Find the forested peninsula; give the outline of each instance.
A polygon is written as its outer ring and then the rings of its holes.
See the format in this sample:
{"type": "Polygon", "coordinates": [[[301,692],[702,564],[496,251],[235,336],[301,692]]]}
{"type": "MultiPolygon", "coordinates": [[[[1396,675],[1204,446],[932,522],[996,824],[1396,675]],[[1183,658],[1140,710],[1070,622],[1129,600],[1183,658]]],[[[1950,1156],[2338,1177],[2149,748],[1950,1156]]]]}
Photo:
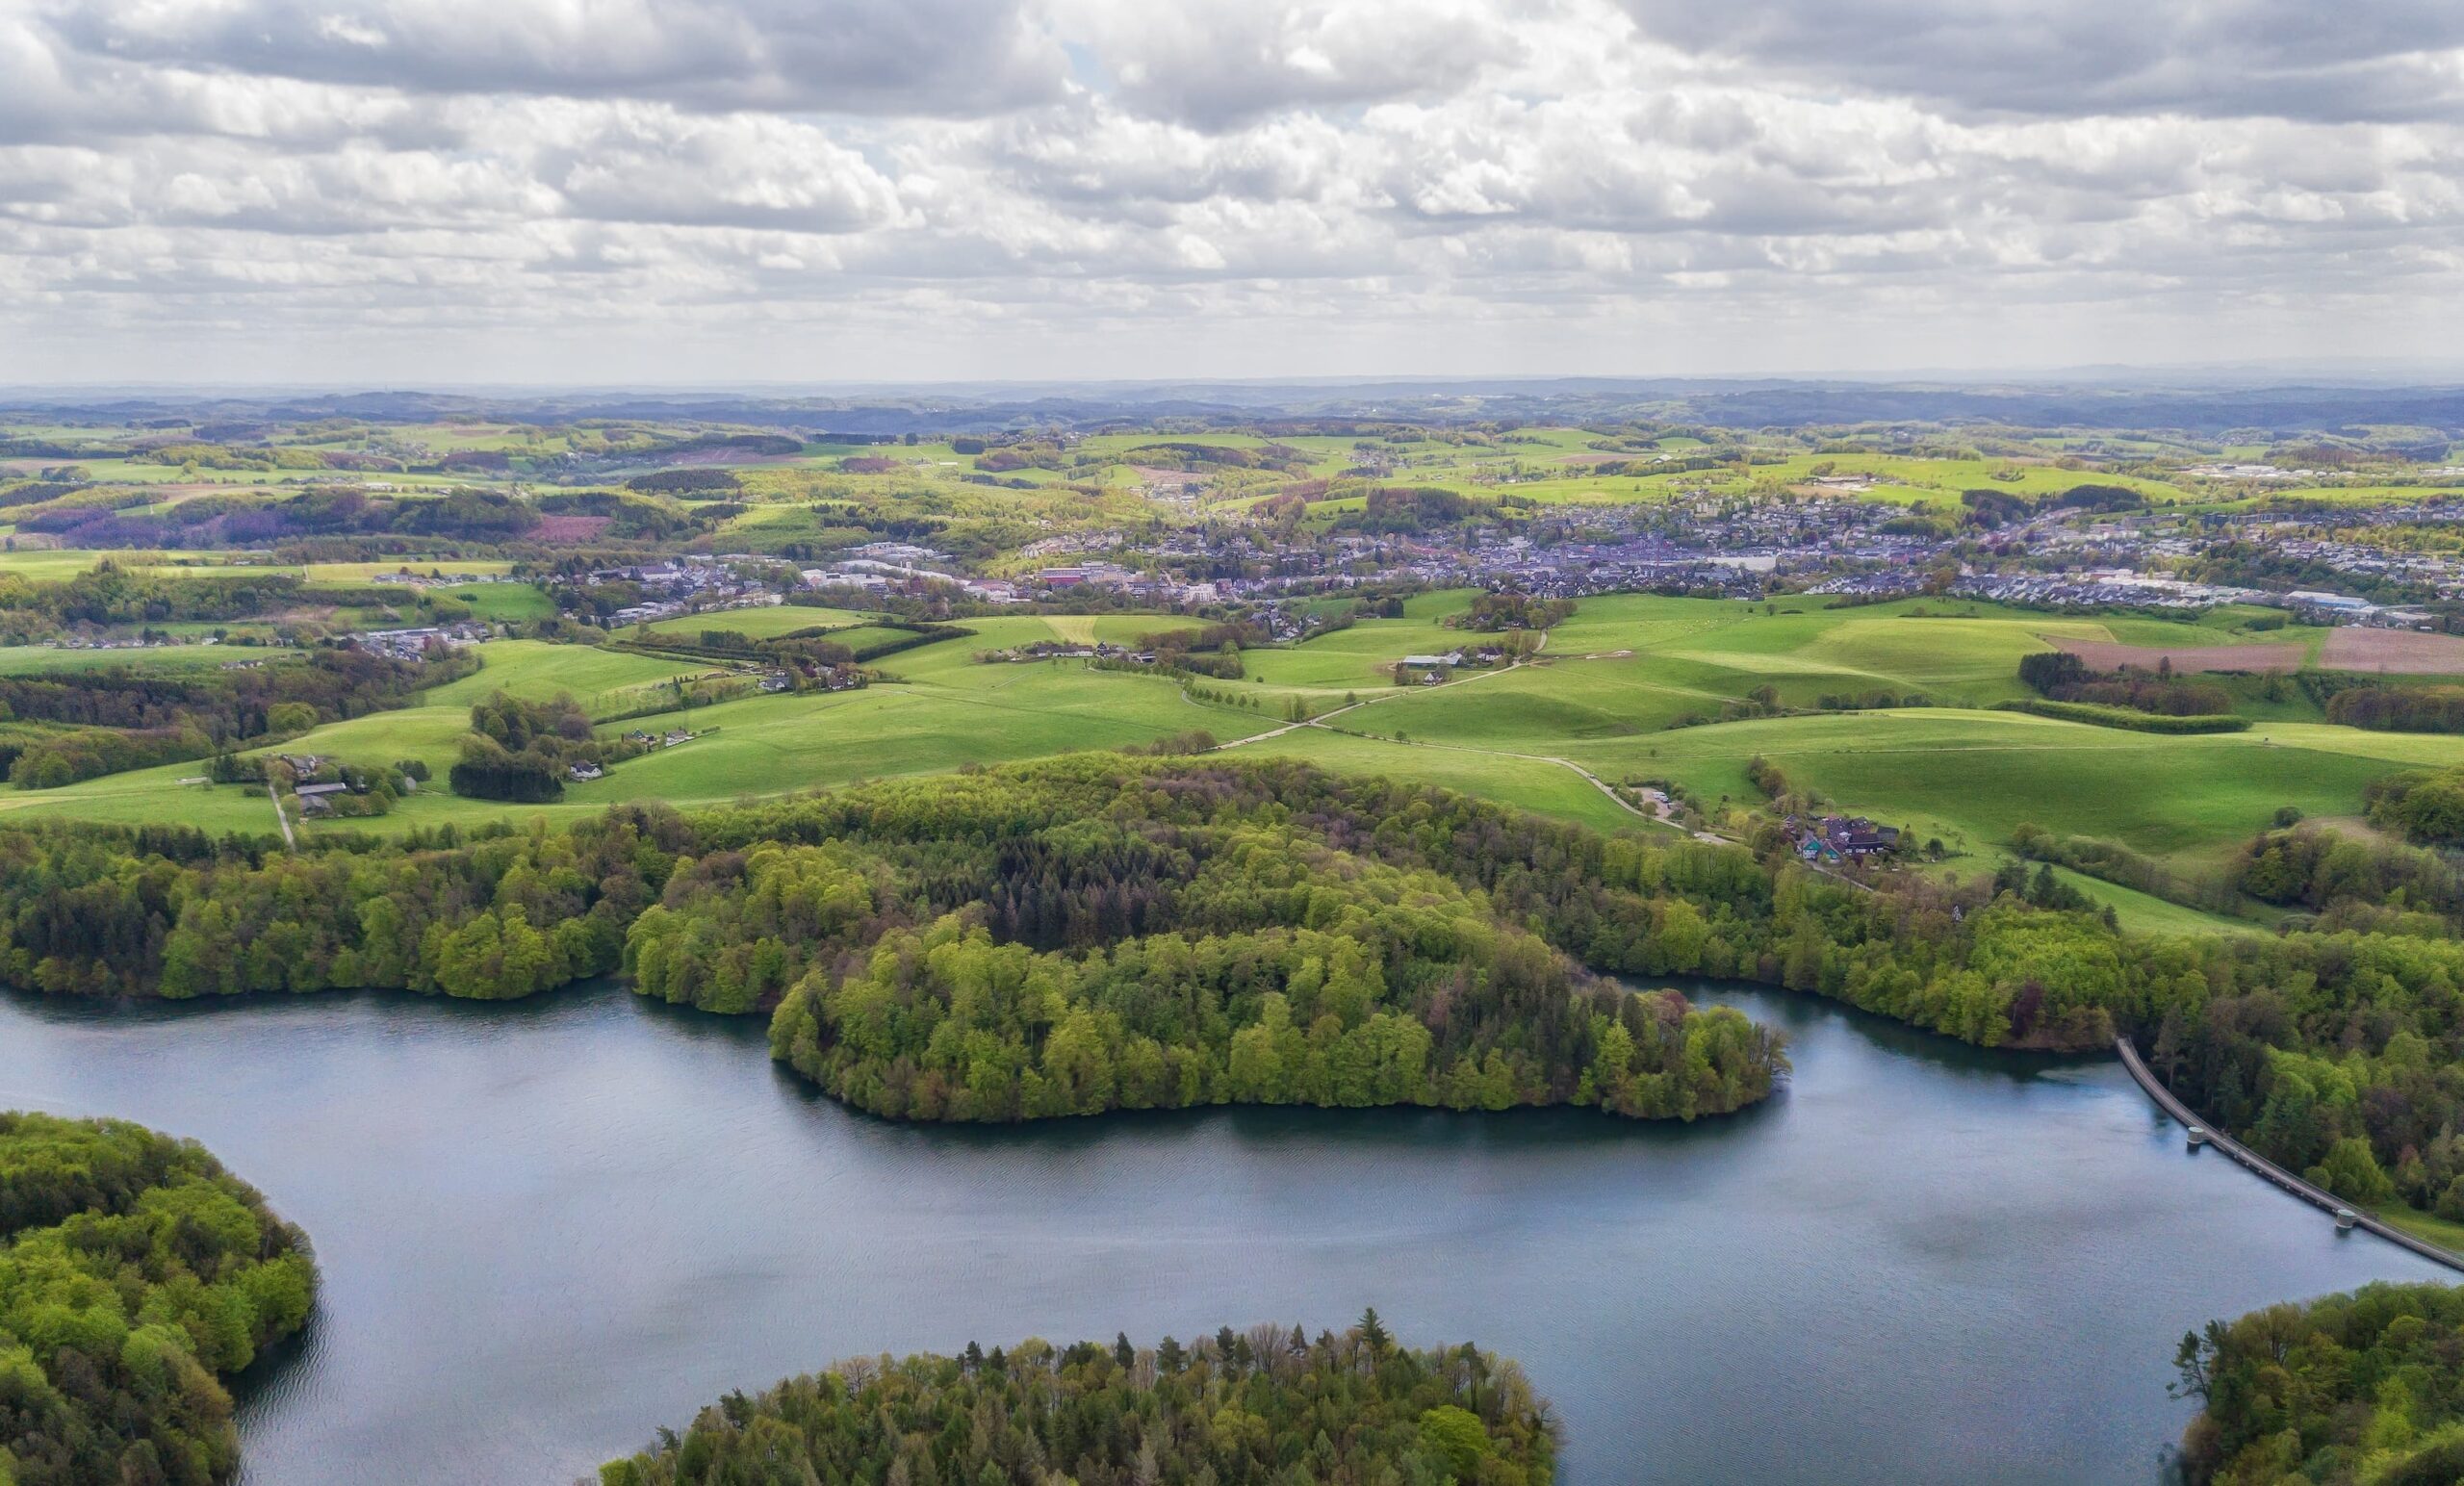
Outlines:
{"type": "Polygon", "coordinates": [[[1182,1344],[1168,1336],[1151,1348],[1083,1342],[1062,1348],[1034,1339],[1006,1350],[970,1345],[962,1357],[857,1358],[818,1374],[788,1379],[755,1397],[734,1392],[702,1412],[681,1437],[667,1430],[651,1449],[602,1468],[602,1486],[877,1480],[983,1485],[1066,1477],[1085,1486],[1229,1486],[1300,1480],[1423,1486],[1545,1486],[1553,1477],[1558,1426],[1517,1367],[1468,1345],[1418,1351],[1396,1344],[1372,1311],[1341,1336],[1265,1325],[1182,1344]]]}
{"type": "Polygon", "coordinates": [[[1594,974],[1706,975],[1808,990],[1981,1045],[2091,1050],[2126,1032],[2201,1113],[2354,1200],[2464,1208],[2464,1149],[2440,1132],[2464,1125],[2464,944],[2370,921],[2268,936],[2132,937],[2012,873],[1957,884],[1899,873],[1870,891],[1744,848],[1636,833],[1606,837],[1429,786],[1340,778],[1299,763],[1089,755],[685,814],[626,806],[574,825],[381,838],[326,833],[295,857],[269,840],[72,825],[0,827],[0,982],[55,994],[193,996],[365,986],[507,998],[622,969],[644,993],[719,1012],[770,1014],[777,1055],[852,1104],[903,1117],[1001,1119],[1111,1108],[1242,1100],[1454,1105],[1589,1102],[1632,1114],[1708,1114],[1759,1097],[1785,1066],[1775,1040],[1732,1012],[1692,1008],[1672,992],[1624,996],[1594,974]]]}
{"type": "Polygon", "coordinates": [[[202,1148],[122,1121],[66,1119],[39,1114],[0,1113],[0,1486],[202,1486],[233,1477],[240,1454],[223,1378],[246,1367],[266,1345],[300,1330],[310,1311],[317,1275],[306,1239],[202,1148]]]}

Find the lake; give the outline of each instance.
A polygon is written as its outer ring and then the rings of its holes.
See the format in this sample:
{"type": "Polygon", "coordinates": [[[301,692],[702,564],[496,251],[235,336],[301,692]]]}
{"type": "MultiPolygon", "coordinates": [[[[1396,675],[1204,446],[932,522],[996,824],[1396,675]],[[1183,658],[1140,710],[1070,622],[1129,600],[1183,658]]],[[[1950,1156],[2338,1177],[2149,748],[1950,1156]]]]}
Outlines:
{"type": "Polygon", "coordinates": [[[308,1334],[240,1380],[246,1486],[573,1480],[718,1396],[855,1354],[1048,1340],[1188,1337],[1264,1319],[1340,1329],[1373,1304],[1401,1339],[1422,1345],[1469,1339],[1520,1360],[1567,1423],[1566,1482],[2150,1481],[2190,1412],[2164,1394],[2179,1335],[2212,1318],[2384,1278],[2451,1277],[2275,1191],[2212,1152],[2192,1154],[2114,1063],[1986,1054],[1787,992],[1688,987],[1787,1029],[1797,1068],[1791,1087],[1753,1113],[1681,1128],[1579,1112],[1239,1111],[1111,1117],[991,1131],[897,1126],[844,1111],[772,1067],[758,1024],[678,1012],[600,985],[503,1007],[360,994],[206,1007],[81,1008],[0,998],[0,1107],[122,1116],[203,1140],[314,1238],[324,1284],[308,1334]]]}

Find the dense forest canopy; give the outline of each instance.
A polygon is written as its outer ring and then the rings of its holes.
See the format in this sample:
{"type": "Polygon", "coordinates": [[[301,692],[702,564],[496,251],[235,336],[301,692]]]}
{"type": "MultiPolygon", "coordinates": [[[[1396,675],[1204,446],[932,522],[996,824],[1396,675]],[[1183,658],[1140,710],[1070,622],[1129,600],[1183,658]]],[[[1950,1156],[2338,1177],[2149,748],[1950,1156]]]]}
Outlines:
{"type": "Polygon", "coordinates": [[[0,1112],[0,1482],[17,1486],[199,1486],[231,1478],[239,1460],[224,1377],[244,1368],[267,1345],[298,1331],[309,1315],[316,1275],[306,1240],[200,1147],[121,1122],[0,1112]]]}
{"type": "Polygon", "coordinates": [[[2029,653],[2018,661],[2017,679],[2051,701],[2128,709],[2176,717],[2218,716],[2234,712],[2234,698],[2221,684],[2175,677],[2168,659],[2156,671],[2128,667],[2107,672],[2090,669],[2077,655],[2058,650],[2029,653]]]}
{"type": "Polygon", "coordinates": [[[2179,1394],[2199,1399],[2204,1408],[2186,1432],[2181,1452],[2182,1471],[2192,1486],[2252,1486],[2293,1480],[2335,1486],[2446,1486],[2464,1477],[2464,1291],[2441,1284],[2376,1284],[2305,1304],[2278,1304],[2184,1337],[2176,1361],[2179,1394]]]}
{"type": "Polygon", "coordinates": [[[449,775],[449,787],[459,796],[530,803],[560,800],[569,769],[581,764],[600,765],[616,751],[597,738],[588,713],[568,695],[545,703],[521,700],[499,690],[472,707],[472,728],[449,775]]]}
{"type": "Polygon", "coordinates": [[[406,660],[356,649],[320,649],[306,656],[249,668],[161,675],[112,667],[84,672],[71,680],[40,677],[0,677],[0,710],[16,719],[70,725],[73,730],[31,743],[10,756],[9,779],[23,787],[47,788],[151,763],[196,758],[263,738],[405,705],[422,690],[474,673],[479,662],[467,652],[439,651],[423,660],[406,660]]]}
{"type": "Polygon", "coordinates": [[[2369,818],[2376,826],[2400,833],[2405,838],[2427,846],[2450,848],[2464,846],[2464,767],[2440,770],[2402,771],[2373,781],[2367,791],[2369,818]]]}
{"type": "Polygon", "coordinates": [[[602,1486],[800,1486],[812,1481],[996,1483],[1068,1479],[1082,1486],[1245,1486],[1304,1481],[1339,1486],[1547,1486],[1558,1448],[1556,1422],[1515,1365],[1468,1345],[1419,1350],[1397,1345],[1373,1311],[1341,1336],[1270,1324],[1141,1348],[1126,1338],[1059,1347],[1034,1339],[1005,1350],[970,1344],[962,1356],[854,1359],[819,1374],[787,1379],[755,1397],[733,1392],[701,1413],[681,1436],[667,1430],[651,1449],[602,1468],[602,1486]]]}
{"type": "Polygon", "coordinates": [[[1089,756],[682,814],[629,806],[568,827],[322,840],[297,856],[170,828],[0,826],[0,982],[54,993],[198,995],[372,986],[473,997],[516,997],[626,967],[642,992],[724,1012],[770,1013],[780,1057],[852,1103],[909,1117],[988,1118],[1238,1098],[1300,1102],[1591,1102],[1635,1114],[1706,1114],[1757,1096],[1783,1063],[1751,1025],[1664,992],[1623,996],[1589,972],[1731,978],[1817,992],[1978,1044],[2084,1050],[2127,1031],[2200,1113],[2356,1201],[2464,1206],[2464,942],[2417,935],[2405,914],[2338,914],[2281,937],[2136,938],[2012,874],[1955,885],[1907,875],[1869,891],[1747,850],[1659,836],[1603,836],[1427,786],[1339,778],[1300,764],[1089,756]]]}

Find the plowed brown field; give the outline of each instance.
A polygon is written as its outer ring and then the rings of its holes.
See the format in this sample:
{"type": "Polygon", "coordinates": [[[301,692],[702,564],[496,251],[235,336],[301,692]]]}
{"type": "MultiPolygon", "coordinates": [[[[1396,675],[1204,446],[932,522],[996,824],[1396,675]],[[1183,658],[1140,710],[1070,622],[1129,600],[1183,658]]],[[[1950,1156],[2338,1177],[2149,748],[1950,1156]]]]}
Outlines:
{"type": "Polygon", "coordinates": [[[2327,669],[2427,675],[2464,674],[2464,637],[2390,629],[2341,628],[2331,630],[2323,644],[2321,664],[2327,669]]]}

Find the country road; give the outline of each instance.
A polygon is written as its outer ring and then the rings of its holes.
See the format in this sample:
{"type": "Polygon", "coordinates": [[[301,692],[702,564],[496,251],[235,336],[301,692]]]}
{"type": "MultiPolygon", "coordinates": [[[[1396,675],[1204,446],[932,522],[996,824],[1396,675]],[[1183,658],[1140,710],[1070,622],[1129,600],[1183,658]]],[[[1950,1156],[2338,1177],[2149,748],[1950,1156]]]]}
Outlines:
{"type": "Polygon", "coordinates": [[[296,843],[292,824],[282,806],[274,784],[270,779],[266,790],[272,805],[288,850],[296,851],[296,843]]]}
{"type": "MultiPolygon", "coordinates": [[[[1463,745],[1380,737],[1330,727],[1331,719],[1391,700],[1468,685],[1508,674],[1530,663],[1527,656],[1500,669],[1450,680],[1433,687],[1396,687],[1382,694],[1349,703],[1320,715],[1216,745],[1214,752],[1222,752],[1280,737],[1302,729],[1315,728],[1399,747],[1425,748],[1545,763],[1575,772],[1620,808],[1641,820],[1683,833],[1684,829],[1669,818],[1669,805],[1662,799],[1649,810],[1636,807],[1613,786],[1587,768],[1568,758],[1463,745]]],[[[1727,839],[1708,832],[1690,833],[1698,839],[1717,843],[1727,839]]],[[[1548,644],[1549,632],[1541,631],[1534,656],[1548,644]]]]}

